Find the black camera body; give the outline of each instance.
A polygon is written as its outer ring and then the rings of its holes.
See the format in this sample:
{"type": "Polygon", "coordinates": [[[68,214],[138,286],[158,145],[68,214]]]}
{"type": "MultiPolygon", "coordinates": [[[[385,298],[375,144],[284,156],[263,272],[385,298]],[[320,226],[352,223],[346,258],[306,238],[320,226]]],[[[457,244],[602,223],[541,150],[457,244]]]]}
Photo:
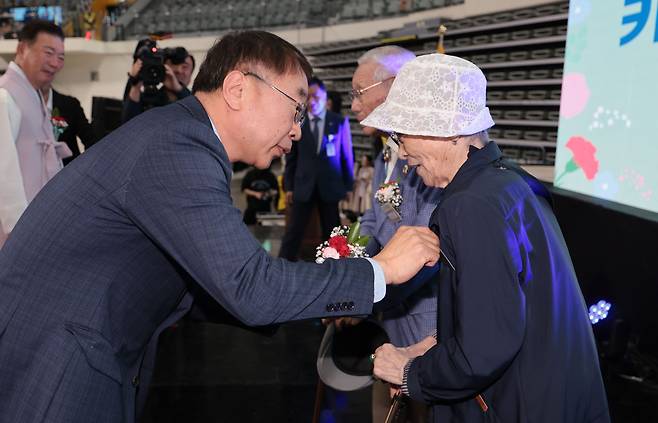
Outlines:
{"type": "Polygon", "coordinates": [[[158,90],[158,86],[164,82],[166,76],[165,65],[165,61],[171,61],[172,64],[182,64],[189,55],[186,49],[182,47],[168,48],[160,49],[154,40],[148,39],[144,39],[139,41],[133,55],[134,60],[140,59],[142,62],[141,70],[135,79],[143,83],[143,91],[141,96],[141,100],[145,110],[153,107],[165,105],[169,102],[166,96],[158,90]]]}
{"type": "Polygon", "coordinates": [[[145,87],[155,87],[164,81],[165,77],[165,68],[164,63],[166,58],[164,50],[154,47],[150,48],[146,48],[141,51],[138,57],[142,62],[142,67],[139,73],[138,78],[143,82],[145,87]]]}

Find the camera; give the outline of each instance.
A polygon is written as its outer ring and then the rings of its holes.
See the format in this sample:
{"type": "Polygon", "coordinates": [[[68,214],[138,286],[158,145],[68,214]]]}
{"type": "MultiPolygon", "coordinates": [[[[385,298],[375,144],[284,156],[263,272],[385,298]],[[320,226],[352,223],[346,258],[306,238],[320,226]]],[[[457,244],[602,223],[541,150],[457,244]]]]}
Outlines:
{"type": "Polygon", "coordinates": [[[159,49],[155,41],[148,39],[140,41],[133,55],[134,59],[140,59],[142,62],[142,67],[138,75],[138,79],[144,83],[145,89],[149,87],[155,87],[164,81],[165,75],[165,69],[164,65],[165,57],[165,50],[159,49]]]}

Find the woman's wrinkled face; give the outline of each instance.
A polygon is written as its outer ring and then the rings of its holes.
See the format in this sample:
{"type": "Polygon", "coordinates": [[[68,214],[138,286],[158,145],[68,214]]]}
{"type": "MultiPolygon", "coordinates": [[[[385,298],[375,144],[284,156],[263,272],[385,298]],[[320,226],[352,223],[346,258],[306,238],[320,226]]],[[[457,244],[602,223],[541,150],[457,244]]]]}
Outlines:
{"type": "Polygon", "coordinates": [[[400,141],[400,149],[399,153],[401,158],[407,160],[408,165],[416,168],[416,172],[427,186],[443,188],[450,182],[465,159],[464,151],[468,152],[468,146],[464,147],[462,143],[458,143],[459,137],[437,137],[404,135],[398,134],[400,141]]]}

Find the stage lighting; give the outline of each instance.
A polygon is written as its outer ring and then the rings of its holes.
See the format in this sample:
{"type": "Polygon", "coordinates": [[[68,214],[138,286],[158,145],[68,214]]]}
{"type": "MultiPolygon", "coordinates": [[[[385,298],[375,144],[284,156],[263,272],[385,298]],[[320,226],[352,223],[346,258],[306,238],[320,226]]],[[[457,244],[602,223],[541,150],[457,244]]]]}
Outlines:
{"type": "Polygon", "coordinates": [[[605,300],[601,300],[593,305],[589,306],[589,317],[590,321],[593,325],[608,317],[608,313],[611,308],[611,304],[605,300]]]}

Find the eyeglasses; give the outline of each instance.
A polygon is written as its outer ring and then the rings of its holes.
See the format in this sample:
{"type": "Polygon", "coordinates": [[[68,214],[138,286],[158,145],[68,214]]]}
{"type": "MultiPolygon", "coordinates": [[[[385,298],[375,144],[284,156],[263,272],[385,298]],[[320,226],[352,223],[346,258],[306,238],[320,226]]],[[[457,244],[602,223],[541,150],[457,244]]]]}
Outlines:
{"type": "Polygon", "coordinates": [[[386,82],[395,78],[395,76],[392,76],[361,89],[352,89],[350,92],[350,101],[354,101],[356,99],[360,99],[360,98],[363,94],[369,90],[386,82]]]}
{"type": "MultiPolygon", "coordinates": [[[[389,134],[389,139],[399,148],[402,144],[403,146],[402,134],[399,134],[393,131],[392,130],[389,134]]],[[[452,142],[454,145],[456,142],[460,137],[459,135],[453,135],[455,136],[445,137],[434,137],[439,141],[447,141],[452,142]]]]}
{"type": "Polygon", "coordinates": [[[294,123],[301,126],[305,119],[306,115],[307,105],[303,103],[298,102],[292,97],[274,85],[268,82],[260,76],[254,73],[248,71],[246,72],[242,71],[243,75],[248,76],[252,76],[264,83],[290,100],[295,104],[295,108],[294,123]]]}

